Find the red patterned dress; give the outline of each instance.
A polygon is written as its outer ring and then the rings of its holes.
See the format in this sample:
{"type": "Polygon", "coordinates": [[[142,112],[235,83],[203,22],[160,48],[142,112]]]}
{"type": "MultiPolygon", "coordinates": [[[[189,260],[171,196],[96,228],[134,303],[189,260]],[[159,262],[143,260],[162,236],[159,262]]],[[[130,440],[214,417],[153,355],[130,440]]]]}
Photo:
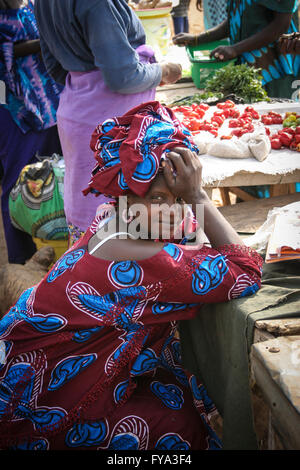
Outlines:
{"type": "Polygon", "coordinates": [[[96,218],[84,237],[64,254],[39,284],[25,291],[14,306],[0,322],[0,449],[48,449],[53,450],[130,449],[191,450],[220,448],[221,444],[209,424],[209,416],[216,410],[202,384],[182,367],[180,359],[180,343],[174,336],[177,320],[190,319],[201,312],[201,304],[221,302],[255,293],[260,285],[262,259],[256,253],[240,246],[227,246],[216,249],[205,247],[197,248],[167,242],[159,253],[147,259],[136,261],[112,261],[102,260],[89,254],[87,249],[88,241],[95,234],[100,219],[96,218]]]}

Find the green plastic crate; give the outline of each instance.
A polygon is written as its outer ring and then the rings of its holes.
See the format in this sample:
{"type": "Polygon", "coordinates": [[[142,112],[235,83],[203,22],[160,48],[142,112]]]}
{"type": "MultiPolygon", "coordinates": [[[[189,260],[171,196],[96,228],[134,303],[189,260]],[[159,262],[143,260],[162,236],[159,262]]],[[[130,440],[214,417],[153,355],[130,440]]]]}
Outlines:
{"type": "Polygon", "coordinates": [[[217,70],[235,62],[235,59],[233,60],[223,62],[209,58],[209,53],[219,46],[224,45],[230,45],[228,38],[220,41],[216,41],[200,45],[194,46],[186,46],[187,54],[191,63],[191,73],[192,79],[195,85],[199,89],[203,89],[208,79],[212,78],[217,70]],[[207,51],[207,58],[203,59],[199,59],[195,57],[198,51],[207,51]]]}

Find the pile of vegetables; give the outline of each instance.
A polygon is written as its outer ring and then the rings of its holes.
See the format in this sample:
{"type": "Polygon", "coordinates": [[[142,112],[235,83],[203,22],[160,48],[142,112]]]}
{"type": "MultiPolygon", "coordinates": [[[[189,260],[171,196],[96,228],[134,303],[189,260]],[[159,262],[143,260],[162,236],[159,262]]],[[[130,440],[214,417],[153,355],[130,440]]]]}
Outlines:
{"type": "Polygon", "coordinates": [[[296,150],[300,152],[300,116],[295,112],[287,112],[284,117],[281,121],[284,129],[280,129],[277,133],[270,135],[271,147],[274,149],[288,148],[291,150],[296,150]]]}
{"type": "MultiPolygon", "coordinates": [[[[234,135],[239,137],[246,133],[250,133],[254,131],[254,127],[252,123],[252,119],[259,119],[259,114],[250,106],[246,106],[244,113],[241,114],[234,102],[230,100],[226,100],[225,102],[216,104],[216,110],[210,120],[203,120],[207,110],[209,109],[209,105],[203,103],[197,104],[195,103],[190,106],[184,106],[174,107],[172,111],[183,114],[183,118],[182,123],[192,132],[196,133],[200,131],[207,131],[217,137],[219,133],[219,129],[224,123],[225,119],[229,119],[229,127],[234,129],[231,133],[231,137],[234,135]]],[[[222,136],[222,138],[231,138],[227,136],[222,136]]]]}
{"type": "Polygon", "coordinates": [[[283,127],[294,127],[300,126],[300,115],[295,112],[287,112],[285,115],[283,122],[283,127]]]}
{"type": "Polygon", "coordinates": [[[260,74],[260,70],[242,63],[241,65],[229,65],[216,71],[214,76],[206,82],[206,90],[213,93],[221,93],[225,96],[232,94],[234,94],[243,99],[247,103],[252,103],[262,101],[269,101],[266,91],[262,88],[262,77],[260,74]]]}
{"type": "Polygon", "coordinates": [[[233,136],[240,137],[245,134],[255,132],[255,122],[263,124],[266,135],[269,137],[272,149],[277,149],[288,148],[292,150],[300,151],[300,114],[294,113],[285,113],[284,117],[279,113],[272,111],[261,115],[250,105],[246,106],[242,112],[237,107],[234,102],[229,99],[224,102],[218,103],[215,110],[209,119],[205,118],[207,112],[211,107],[204,103],[194,103],[191,105],[184,105],[173,107],[173,111],[180,114],[182,122],[193,134],[197,134],[201,131],[207,131],[215,137],[223,139],[231,139],[233,136]],[[233,130],[227,135],[223,135],[222,126],[226,119],[228,122],[228,128],[233,130]],[[278,125],[284,126],[276,132],[272,134],[269,126],[278,125]]]}

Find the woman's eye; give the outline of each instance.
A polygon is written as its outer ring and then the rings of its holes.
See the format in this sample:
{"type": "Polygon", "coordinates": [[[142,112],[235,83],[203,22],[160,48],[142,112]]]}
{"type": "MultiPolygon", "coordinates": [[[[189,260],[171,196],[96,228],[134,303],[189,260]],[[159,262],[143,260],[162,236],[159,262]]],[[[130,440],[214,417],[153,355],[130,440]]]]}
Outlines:
{"type": "Polygon", "coordinates": [[[184,204],[184,200],[180,197],[177,197],[176,199],[176,203],[180,204],[184,204]]]}
{"type": "Polygon", "coordinates": [[[157,201],[162,201],[164,198],[161,196],[157,196],[159,195],[155,196],[152,196],[151,199],[157,201]]]}

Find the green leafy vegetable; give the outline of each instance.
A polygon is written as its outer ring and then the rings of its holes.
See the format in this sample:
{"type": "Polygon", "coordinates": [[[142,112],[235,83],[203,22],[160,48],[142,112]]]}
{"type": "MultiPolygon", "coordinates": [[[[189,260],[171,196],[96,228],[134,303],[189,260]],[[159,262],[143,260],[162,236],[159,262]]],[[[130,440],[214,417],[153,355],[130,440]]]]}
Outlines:
{"type": "Polygon", "coordinates": [[[260,70],[253,67],[249,67],[246,63],[241,65],[229,65],[216,71],[214,76],[206,82],[206,90],[215,93],[222,93],[226,96],[227,95],[234,94],[244,99],[246,103],[251,103],[261,101],[269,101],[267,93],[263,88],[261,83],[262,77],[260,74],[260,70]]]}

